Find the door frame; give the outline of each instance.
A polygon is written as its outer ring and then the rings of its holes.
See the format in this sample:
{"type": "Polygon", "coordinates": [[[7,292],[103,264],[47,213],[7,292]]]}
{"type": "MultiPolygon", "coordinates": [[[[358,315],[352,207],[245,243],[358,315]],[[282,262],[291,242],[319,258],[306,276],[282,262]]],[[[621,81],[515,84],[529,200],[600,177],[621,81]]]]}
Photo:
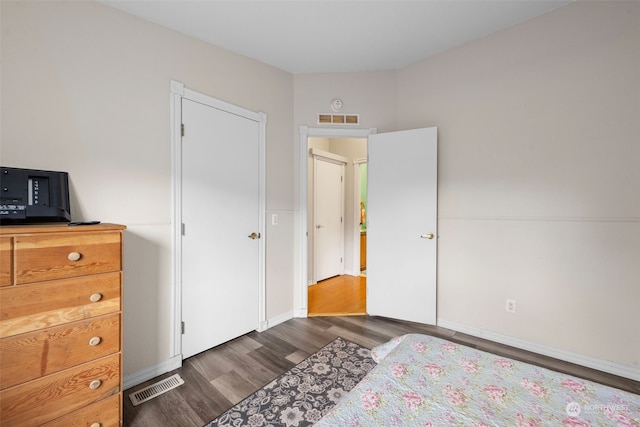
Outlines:
{"type": "Polygon", "coordinates": [[[182,324],[182,230],[183,232],[181,203],[182,197],[181,191],[182,185],[182,155],[181,150],[182,126],[182,99],[187,99],[258,122],[259,126],[259,198],[258,202],[259,232],[263,238],[258,239],[259,249],[259,294],[258,323],[255,330],[262,331],[267,329],[265,302],[265,256],[266,240],[265,226],[266,204],[266,125],[267,117],[265,113],[252,111],[192,90],[185,87],[183,83],[171,79],[170,95],[171,167],[171,230],[172,234],[171,245],[171,318],[170,354],[172,364],[178,367],[182,365],[182,324]]]}
{"type": "MultiPolygon", "coordinates": [[[[360,219],[360,208],[359,201],[360,203],[361,185],[362,179],[360,166],[368,163],[368,158],[357,158],[353,159],[354,177],[354,186],[353,190],[354,198],[354,219],[353,217],[354,224],[358,224],[360,219]]],[[[353,271],[360,272],[360,265],[361,253],[359,245],[354,244],[353,251],[353,271]]],[[[361,233],[359,229],[354,227],[353,239],[356,243],[360,238],[361,233]]]]}
{"type": "Polygon", "coordinates": [[[307,216],[308,212],[308,192],[307,188],[308,176],[308,168],[307,164],[309,152],[308,147],[308,141],[309,137],[354,138],[367,138],[372,134],[377,134],[377,128],[359,129],[321,128],[313,128],[306,126],[300,126],[299,159],[298,157],[299,171],[299,188],[298,207],[299,217],[298,240],[300,258],[299,263],[297,308],[294,308],[294,317],[307,317],[308,311],[308,224],[307,216]]]}

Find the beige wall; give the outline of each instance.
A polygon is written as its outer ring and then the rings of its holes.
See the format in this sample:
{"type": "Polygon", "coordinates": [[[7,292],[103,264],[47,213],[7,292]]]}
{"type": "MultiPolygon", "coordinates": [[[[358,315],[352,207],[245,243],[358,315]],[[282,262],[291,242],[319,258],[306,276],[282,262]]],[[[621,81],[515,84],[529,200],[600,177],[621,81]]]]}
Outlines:
{"type": "Polygon", "coordinates": [[[178,80],[189,88],[267,115],[267,214],[283,211],[279,225],[267,229],[267,318],[274,318],[292,311],[293,160],[292,137],[293,79],[290,74],[258,62],[198,41],[93,2],[20,2],[2,1],[2,87],[1,163],[7,166],[61,170],[71,173],[73,219],[95,219],[128,225],[125,240],[124,367],[126,376],[164,363],[170,357],[171,267],[170,121],[169,108],[170,80],[178,80]]]}
{"type": "Polygon", "coordinates": [[[398,71],[398,127],[402,129],[434,125],[439,126],[439,216],[438,319],[633,367],[640,367],[640,162],[640,2],[579,2],[398,71]],[[505,312],[505,299],[516,299],[516,314],[505,312]]]}
{"type": "MultiPolygon", "coordinates": [[[[330,102],[334,97],[342,99],[344,106],[340,113],[355,114],[360,114],[360,125],[356,128],[378,128],[379,132],[394,130],[396,125],[396,71],[375,71],[369,72],[311,74],[299,74],[294,76],[294,120],[296,137],[301,125],[312,127],[326,127],[317,125],[317,113],[331,113],[330,102]]],[[[354,129],[349,125],[344,125],[343,129],[354,129]]]]}

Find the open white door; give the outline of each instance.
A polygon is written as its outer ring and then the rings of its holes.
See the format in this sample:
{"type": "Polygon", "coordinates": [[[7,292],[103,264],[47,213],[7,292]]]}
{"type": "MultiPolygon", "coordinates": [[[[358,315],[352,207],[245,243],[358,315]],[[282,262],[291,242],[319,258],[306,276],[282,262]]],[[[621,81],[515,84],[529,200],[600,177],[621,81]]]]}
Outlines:
{"type": "Polygon", "coordinates": [[[367,306],[369,314],[429,324],[436,324],[436,265],[437,243],[437,127],[371,135],[368,142],[368,207],[367,230],[367,306]]]}

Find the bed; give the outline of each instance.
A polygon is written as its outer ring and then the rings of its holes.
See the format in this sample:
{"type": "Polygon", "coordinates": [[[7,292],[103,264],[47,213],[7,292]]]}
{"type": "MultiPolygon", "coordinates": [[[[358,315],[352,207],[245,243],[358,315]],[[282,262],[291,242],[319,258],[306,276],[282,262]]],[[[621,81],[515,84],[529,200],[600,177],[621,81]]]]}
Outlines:
{"type": "Polygon", "coordinates": [[[525,363],[502,357],[427,335],[409,334],[394,339],[372,350],[372,357],[379,364],[328,413],[314,427],[399,426],[459,426],[470,427],[493,426],[515,426],[522,427],[545,426],[579,427],[590,426],[629,426],[640,427],[640,395],[634,394],[525,363]]]}

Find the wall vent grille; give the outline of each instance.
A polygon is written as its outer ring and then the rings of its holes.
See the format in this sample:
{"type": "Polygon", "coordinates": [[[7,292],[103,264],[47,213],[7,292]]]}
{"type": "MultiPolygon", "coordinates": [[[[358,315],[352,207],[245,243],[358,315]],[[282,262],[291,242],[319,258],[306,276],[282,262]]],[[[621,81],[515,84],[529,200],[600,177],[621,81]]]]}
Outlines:
{"type": "Polygon", "coordinates": [[[135,406],[152,399],[185,383],[178,373],[174,375],[142,389],[130,394],[129,397],[133,405],[135,406]]]}
{"type": "Polygon", "coordinates": [[[359,114],[342,114],[322,113],[318,113],[318,124],[327,124],[350,125],[359,125],[359,114]]]}

